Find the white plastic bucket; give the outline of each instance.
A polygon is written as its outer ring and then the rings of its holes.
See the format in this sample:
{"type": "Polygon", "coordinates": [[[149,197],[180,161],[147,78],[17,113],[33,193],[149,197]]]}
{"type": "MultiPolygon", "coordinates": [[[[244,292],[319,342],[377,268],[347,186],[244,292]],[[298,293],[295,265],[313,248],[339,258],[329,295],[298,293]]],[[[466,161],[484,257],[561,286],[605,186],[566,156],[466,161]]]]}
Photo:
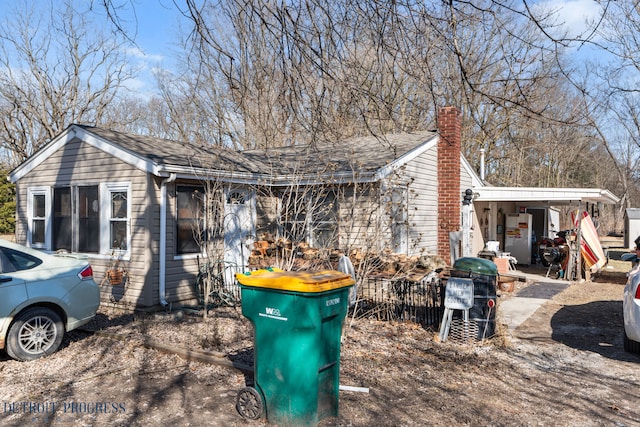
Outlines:
{"type": "Polygon", "coordinates": [[[497,241],[488,241],[486,244],[486,248],[488,251],[499,252],[499,242],[497,241]]]}

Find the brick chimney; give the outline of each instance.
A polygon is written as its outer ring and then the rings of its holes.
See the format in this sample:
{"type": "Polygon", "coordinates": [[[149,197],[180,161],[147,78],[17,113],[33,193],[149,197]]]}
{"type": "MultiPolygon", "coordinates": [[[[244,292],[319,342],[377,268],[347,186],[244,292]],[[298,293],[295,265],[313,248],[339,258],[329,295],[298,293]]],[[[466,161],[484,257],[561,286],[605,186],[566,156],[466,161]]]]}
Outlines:
{"type": "Polygon", "coordinates": [[[460,181],[461,159],[461,112],[457,107],[448,106],[439,109],[437,116],[437,123],[439,138],[437,149],[438,155],[438,255],[449,263],[450,257],[450,248],[449,233],[461,230],[461,203],[462,199],[460,181]]]}

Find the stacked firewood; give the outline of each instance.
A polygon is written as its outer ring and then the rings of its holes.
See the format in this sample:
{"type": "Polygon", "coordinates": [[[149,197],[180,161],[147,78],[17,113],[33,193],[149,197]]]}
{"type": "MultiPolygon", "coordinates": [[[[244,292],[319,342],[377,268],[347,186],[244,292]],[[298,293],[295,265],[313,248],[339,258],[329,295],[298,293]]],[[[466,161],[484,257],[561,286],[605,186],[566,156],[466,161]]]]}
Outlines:
{"type": "MultiPolygon", "coordinates": [[[[374,274],[388,276],[404,275],[427,272],[446,267],[446,263],[440,257],[433,255],[409,256],[402,254],[396,254],[386,251],[380,254],[370,254],[358,249],[354,249],[348,255],[356,269],[365,262],[366,270],[374,274]]],[[[328,259],[331,264],[337,264],[338,258],[345,253],[336,249],[324,251],[314,248],[303,242],[295,243],[282,239],[259,240],[254,243],[249,262],[251,266],[263,268],[274,265],[279,260],[297,259],[296,265],[306,265],[320,258],[328,259]]]]}

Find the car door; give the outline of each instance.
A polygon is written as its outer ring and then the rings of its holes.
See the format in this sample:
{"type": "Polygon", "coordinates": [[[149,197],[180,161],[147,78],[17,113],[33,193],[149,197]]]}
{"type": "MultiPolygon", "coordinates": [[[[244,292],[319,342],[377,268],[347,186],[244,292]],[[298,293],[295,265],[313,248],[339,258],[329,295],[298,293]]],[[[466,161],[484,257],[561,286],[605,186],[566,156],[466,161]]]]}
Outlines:
{"type": "Polygon", "coordinates": [[[0,274],[0,318],[3,318],[11,314],[14,308],[22,304],[27,298],[25,283],[25,281],[14,277],[10,274],[0,274]]]}
{"type": "Polygon", "coordinates": [[[28,299],[26,288],[25,281],[17,277],[13,272],[16,268],[11,268],[7,258],[1,250],[0,253],[0,330],[2,333],[0,339],[4,338],[6,330],[13,316],[17,312],[16,308],[22,305],[28,299]]]}

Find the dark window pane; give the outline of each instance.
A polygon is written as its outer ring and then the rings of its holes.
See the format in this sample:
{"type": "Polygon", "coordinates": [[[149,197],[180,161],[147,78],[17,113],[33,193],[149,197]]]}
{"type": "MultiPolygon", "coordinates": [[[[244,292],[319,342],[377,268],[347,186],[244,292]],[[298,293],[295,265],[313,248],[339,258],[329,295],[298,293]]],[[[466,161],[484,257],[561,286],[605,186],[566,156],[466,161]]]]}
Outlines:
{"type": "Polygon", "coordinates": [[[127,250],[127,233],[126,229],[127,221],[111,221],[110,233],[111,249],[127,250]]]}
{"type": "Polygon", "coordinates": [[[178,186],[176,195],[177,209],[176,254],[197,253],[201,251],[199,244],[202,240],[204,235],[204,191],[202,187],[198,187],[178,186]]]}
{"type": "Polygon", "coordinates": [[[111,192],[111,218],[123,218],[121,219],[127,218],[127,192],[111,192]]]}
{"type": "Polygon", "coordinates": [[[32,222],[32,244],[45,244],[45,220],[37,220],[35,218],[32,222]]]}
{"type": "Polygon", "coordinates": [[[40,194],[38,195],[34,195],[33,198],[33,214],[32,212],[33,217],[42,218],[46,217],[45,216],[45,195],[40,194]]]}
{"type": "Polygon", "coordinates": [[[53,250],[59,250],[61,249],[71,251],[72,224],[71,217],[71,192],[69,187],[65,187],[63,188],[55,188],[54,193],[53,208],[54,206],[53,225],[53,250]]]}
{"type": "Polygon", "coordinates": [[[177,254],[194,253],[200,252],[200,247],[198,244],[197,231],[197,227],[192,220],[177,220],[177,254]]]}
{"type": "Polygon", "coordinates": [[[98,190],[98,186],[78,187],[78,252],[98,253],[99,249],[99,213],[98,190]]]}

